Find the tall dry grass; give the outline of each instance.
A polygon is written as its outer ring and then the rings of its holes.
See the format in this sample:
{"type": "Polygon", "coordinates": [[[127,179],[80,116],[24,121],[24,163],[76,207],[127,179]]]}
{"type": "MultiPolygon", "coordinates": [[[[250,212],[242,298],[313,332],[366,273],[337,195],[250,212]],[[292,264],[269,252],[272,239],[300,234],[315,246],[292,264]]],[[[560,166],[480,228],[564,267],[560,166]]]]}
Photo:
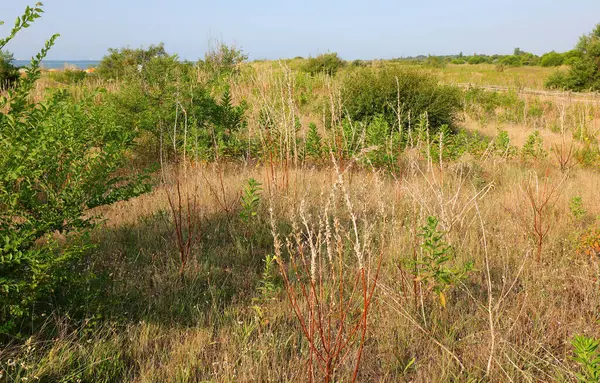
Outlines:
{"type": "MultiPolygon", "coordinates": [[[[600,175],[590,170],[574,169],[564,181],[551,213],[552,229],[544,239],[541,262],[536,261],[537,244],[502,206],[514,206],[516,200],[528,201],[521,185],[527,182],[531,170],[514,161],[498,168],[488,161],[479,165],[489,187],[478,190],[472,174],[460,169],[464,164],[447,164],[443,183],[431,181],[440,177],[439,170],[422,157],[412,165],[420,170],[399,180],[365,170],[350,169],[341,177],[334,169],[291,169],[290,174],[297,182],[263,197],[258,221],[250,231],[250,239],[260,250],[254,253],[237,237],[243,231],[235,214],[221,209],[208,185],[223,185],[221,198],[235,200],[248,177],[267,182],[261,169],[201,167],[190,171],[180,187],[190,192],[202,211],[201,246],[193,247],[185,274],[186,284],[180,284],[176,240],[168,232],[168,194],[177,191],[176,179],[147,195],[103,209],[107,222],[97,235],[101,245],[93,257],[93,267],[113,272],[111,296],[129,302],[136,299],[138,306],[125,305],[132,320],[120,324],[101,321],[91,332],[68,327],[52,341],[31,338],[32,351],[3,349],[0,360],[16,359],[25,364],[27,376],[66,376],[80,371],[81,376],[114,376],[127,381],[303,381],[324,372],[319,365],[330,351],[337,359],[331,376],[352,378],[360,346],[362,355],[357,375],[359,381],[438,381],[480,379],[486,376],[491,381],[539,381],[572,380],[576,366],[570,358],[570,340],[574,334],[598,334],[598,260],[577,252],[578,233],[567,205],[571,195],[581,195],[591,221],[600,214],[595,186],[600,186],[600,175]],[[425,296],[402,267],[419,246],[418,229],[428,215],[444,217],[447,240],[456,250],[456,263],[473,260],[477,271],[449,292],[445,309],[425,296]],[[272,297],[264,300],[258,288],[265,254],[273,251],[279,258],[284,272],[272,297]],[[377,284],[366,316],[362,294],[349,294],[364,267],[366,278],[356,286],[377,284]],[[347,303],[348,317],[340,317],[337,308],[347,303]],[[345,294],[333,288],[344,277],[345,294]],[[335,352],[340,344],[353,345],[342,354],[335,352]],[[281,247],[269,240],[274,230],[281,247]],[[342,334],[340,343],[326,334],[342,334]],[[318,322],[317,313],[330,320],[318,322]],[[379,259],[382,270],[375,276],[379,259]]],[[[564,175],[555,167],[549,175],[561,179],[564,175]]],[[[526,205],[518,205],[524,214],[528,214],[526,205]]]]}
{"type": "MultiPolygon", "coordinates": [[[[233,83],[234,96],[254,100],[250,126],[266,143],[275,142],[282,148],[267,161],[236,164],[195,164],[182,170],[166,165],[164,180],[151,193],[93,211],[106,220],[91,236],[97,246],[83,262],[82,271],[94,276],[86,287],[80,309],[90,320],[76,326],[65,312],[48,312],[48,327],[57,328],[52,337],[34,336],[22,345],[12,345],[0,350],[0,372],[5,380],[77,381],[186,382],[217,381],[303,381],[320,379],[394,382],[501,381],[574,381],[578,366],[572,359],[571,340],[575,334],[600,334],[600,272],[598,256],[581,250],[581,236],[587,229],[598,227],[600,176],[596,170],[573,165],[563,173],[553,157],[527,162],[486,153],[481,157],[466,155],[454,163],[428,158],[417,148],[397,154],[405,171],[396,176],[349,164],[315,167],[297,160],[295,120],[315,119],[324,130],[326,116],[340,107],[335,84],[318,78],[313,85],[325,102],[314,109],[298,106],[297,97],[302,82],[284,67],[266,65],[248,78],[252,81],[233,83]],[[452,265],[473,261],[476,270],[448,291],[444,308],[427,293],[425,284],[409,271],[410,262],[421,257],[419,229],[429,216],[436,216],[455,255],[452,265]],[[265,185],[256,219],[248,224],[239,219],[241,189],[251,177],[265,185]],[[541,208],[544,176],[557,181],[552,203],[541,208]],[[569,200],[576,195],[582,198],[586,216],[577,219],[569,209],[569,200]],[[281,271],[268,271],[267,264],[270,255],[276,255],[281,271]],[[266,129],[259,118],[270,121],[274,129],[266,129]],[[540,227],[535,225],[540,212],[545,215],[540,227]],[[534,239],[541,232],[542,246],[534,239]],[[531,179],[542,181],[540,190],[531,179]]],[[[572,141],[572,133],[585,128],[593,138],[595,109],[572,108],[560,132],[560,140],[572,141]]]]}

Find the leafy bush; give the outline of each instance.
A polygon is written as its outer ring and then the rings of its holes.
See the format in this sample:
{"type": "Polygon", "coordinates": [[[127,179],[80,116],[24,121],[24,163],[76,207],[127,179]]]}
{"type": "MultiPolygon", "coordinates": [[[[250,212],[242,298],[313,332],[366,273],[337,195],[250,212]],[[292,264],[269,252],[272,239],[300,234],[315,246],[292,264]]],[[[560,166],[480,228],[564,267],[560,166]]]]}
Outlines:
{"type": "Polygon", "coordinates": [[[372,120],[376,115],[383,115],[392,126],[398,124],[397,114],[398,100],[404,117],[403,125],[408,125],[408,113],[415,120],[426,111],[431,128],[435,131],[442,125],[446,125],[452,129],[456,127],[457,117],[461,107],[461,92],[457,87],[440,85],[436,77],[425,72],[400,68],[385,68],[377,71],[366,69],[358,69],[351,72],[343,79],[342,98],[347,116],[354,121],[372,120]]]}
{"type": "Polygon", "coordinates": [[[539,65],[540,61],[539,57],[531,53],[524,53],[524,54],[520,56],[521,61],[521,65],[526,66],[535,66],[539,65]]]}
{"type": "Polygon", "coordinates": [[[433,291],[438,297],[442,307],[446,308],[446,298],[445,294],[449,288],[458,282],[467,278],[469,272],[473,271],[473,262],[468,262],[458,267],[449,267],[448,263],[452,261],[455,257],[455,252],[454,248],[447,244],[444,239],[445,233],[438,230],[438,219],[434,217],[428,217],[426,225],[421,228],[419,235],[422,239],[421,250],[422,248],[422,257],[416,261],[412,268],[415,270],[415,279],[420,282],[424,283],[428,292],[433,291]]]}
{"type": "Polygon", "coordinates": [[[570,60],[571,68],[568,72],[557,72],[548,79],[546,86],[550,88],[566,89],[576,91],[600,91],[600,25],[599,23],[590,34],[581,37],[575,49],[579,53],[580,58],[576,60],[570,60]]]}
{"type": "Polygon", "coordinates": [[[469,114],[483,123],[486,123],[489,119],[494,118],[504,122],[521,122],[524,117],[526,104],[515,91],[503,92],[488,91],[488,90],[476,87],[472,87],[465,93],[466,109],[469,114]]]}
{"type": "Polygon", "coordinates": [[[583,147],[575,149],[575,158],[580,165],[584,167],[591,167],[589,168],[597,167],[600,163],[600,148],[596,145],[592,144],[589,142],[585,142],[583,147]]]}
{"type": "Polygon", "coordinates": [[[494,142],[494,148],[497,154],[502,155],[507,157],[511,157],[516,154],[517,148],[512,145],[510,141],[510,138],[507,131],[503,130],[500,130],[494,142]]]}
{"type": "Polygon", "coordinates": [[[229,46],[224,43],[219,43],[217,48],[213,48],[206,53],[204,61],[200,64],[210,72],[216,75],[234,73],[239,65],[248,59],[248,55],[246,54],[240,49],[234,46],[229,46]]]}
{"type": "MultiPolygon", "coordinates": [[[[70,277],[67,266],[81,255],[89,246],[78,240],[93,223],[93,217],[85,214],[88,209],[127,198],[145,191],[146,187],[132,179],[115,175],[125,164],[125,152],[134,144],[135,133],[119,125],[113,111],[97,105],[91,96],[79,102],[74,102],[65,91],[60,91],[42,103],[33,103],[29,97],[40,75],[40,63],[54,43],[56,34],[46,44],[40,53],[32,60],[26,76],[7,97],[0,98],[0,109],[9,110],[0,116],[0,334],[19,334],[22,330],[21,326],[35,323],[38,310],[44,310],[50,297],[55,301],[59,300],[59,287],[70,277]]],[[[28,27],[39,16],[43,10],[39,7],[27,8],[23,17],[18,19],[9,37],[0,41],[0,49],[21,30],[28,27]]]]}
{"type": "Polygon", "coordinates": [[[309,126],[309,130],[307,134],[305,143],[306,151],[307,156],[313,159],[320,159],[323,153],[323,145],[321,136],[318,131],[316,124],[310,122],[309,126]]]}
{"type": "Polygon", "coordinates": [[[542,67],[552,67],[561,66],[563,63],[564,59],[563,55],[560,54],[554,51],[542,55],[540,63],[542,67]]]}
{"type": "Polygon", "coordinates": [[[99,64],[95,73],[102,78],[107,79],[115,79],[122,78],[137,71],[154,58],[164,57],[168,56],[162,43],[158,45],[152,45],[146,49],[141,48],[137,49],[125,48],[117,49],[109,48],[109,54],[104,57],[99,64]]]}
{"type": "Polygon", "coordinates": [[[567,65],[571,66],[578,62],[581,58],[582,56],[582,52],[576,49],[574,49],[569,51],[562,54],[563,58],[564,58],[563,65],[567,65]]]}
{"type": "Polygon", "coordinates": [[[236,133],[245,126],[244,114],[246,109],[245,103],[234,105],[229,89],[226,84],[220,100],[215,99],[209,88],[197,81],[196,74],[196,67],[178,61],[176,56],[167,55],[152,58],[138,71],[126,78],[119,92],[108,96],[110,102],[118,110],[120,120],[126,125],[138,128],[149,133],[150,142],[145,146],[150,158],[177,159],[183,153],[190,154],[197,159],[207,159],[240,154],[242,149],[236,133]]]}
{"type": "Polygon", "coordinates": [[[543,145],[543,139],[539,131],[536,130],[528,136],[526,141],[522,149],[522,155],[524,159],[531,159],[535,160],[547,157],[547,153],[543,145]]]}
{"type": "Polygon", "coordinates": [[[469,58],[468,63],[468,64],[475,65],[479,64],[486,63],[488,62],[487,58],[483,56],[473,56],[469,58]]]}
{"type": "Polygon", "coordinates": [[[261,200],[262,184],[253,178],[249,178],[246,185],[243,190],[240,201],[242,209],[239,214],[240,218],[243,222],[247,224],[251,222],[258,214],[258,210],[261,200]]]}
{"type": "Polygon", "coordinates": [[[339,57],[337,53],[328,53],[326,54],[322,54],[316,57],[310,57],[307,61],[302,67],[302,70],[313,75],[320,73],[325,73],[329,75],[335,75],[346,63],[339,57]]]}
{"type": "Polygon", "coordinates": [[[19,71],[12,63],[15,57],[10,53],[6,51],[0,50],[0,89],[4,89],[12,87],[19,77],[19,71]]]}
{"type": "Polygon", "coordinates": [[[513,55],[511,56],[507,56],[503,57],[500,61],[500,65],[501,64],[511,67],[518,67],[522,65],[521,58],[521,57],[513,55]]]}

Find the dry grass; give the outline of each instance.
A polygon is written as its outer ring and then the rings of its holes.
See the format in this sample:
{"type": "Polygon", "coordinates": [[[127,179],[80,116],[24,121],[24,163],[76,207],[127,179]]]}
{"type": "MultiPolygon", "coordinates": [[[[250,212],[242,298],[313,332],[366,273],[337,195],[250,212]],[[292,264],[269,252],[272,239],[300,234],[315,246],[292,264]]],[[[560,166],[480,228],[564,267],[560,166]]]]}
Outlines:
{"type": "Polygon", "coordinates": [[[556,71],[556,68],[530,67],[525,66],[513,68],[505,68],[504,71],[497,71],[496,65],[488,64],[468,65],[454,65],[450,64],[445,68],[433,70],[440,74],[442,81],[454,84],[461,84],[468,83],[483,86],[489,85],[502,86],[519,89],[523,88],[536,89],[544,89],[544,83],[549,76],[556,71]]]}
{"type": "MultiPolygon", "coordinates": [[[[515,162],[499,167],[487,162],[478,165],[491,188],[482,194],[471,180],[474,174],[460,171],[464,164],[449,165],[441,182],[439,170],[434,173],[421,161],[416,174],[397,181],[362,170],[344,175],[347,191],[360,211],[378,211],[384,202],[385,221],[381,276],[370,316],[359,376],[360,381],[438,381],[478,379],[485,375],[490,357],[489,379],[493,381],[550,381],[574,378],[569,343],[574,334],[598,334],[598,261],[575,251],[577,232],[568,208],[568,199],[575,194],[582,196],[589,217],[600,216],[600,206],[594,203],[600,183],[600,174],[577,168],[565,180],[551,214],[553,224],[543,248],[542,263],[535,262],[536,245],[503,206],[509,206],[528,214],[521,186],[531,170],[515,162]],[[445,216],[448,241],[457,249],[457,263],[474,259],[477,272],[450,293],[445,311],[428,299],[416,308],[410,280],[401,272],[402,264],[413,255],[417,229],[428,215],[445,216]],[[486,279],[486,253],[490,262],[491,310],[486,279]],[[490,315],[496,344],[490,356],[490,315]],[[372,193],[375,184],[380,192],[372,193]]],[[[229,244],[240,231],[236,214],[224,218],[207,186],[223,183],[224,199],[235,199],[248,176],[266,182],[263,170],[248,168],[229,169],[221,175],[220,169],[208,167],[189,170],[187,180],[182,180],[182,189],[193,192],[207,232],[202,234],[202,246],[193,248],[184,286],[179,284],[176,241],[164,231],[159,213],[169,208],[165,190],[176,188],[175,184],[163,186],[151,194],[111,206],[102,212],[108,220],[98,233],[101,246],[93,256],[96,268],[114,270],[112,294],[120,300],[139,299],[138,311],[121,325],[99,324],[92,331],[66,331],[51,343],[30,343],[44,352],[19,356],[29,366],[29,376],[61,376],[81,371],[81,377],[112,372],[122,379],[138,382],[179,381],[297,381],[306,379],[308,346],[282,289],[264,300],[257,288],[260,278],[261,260],[269,250],[268,205],[273,207],[276,225],[283,231],[306,218],[301,208],[322,215],[322,194],[338,181],[335,171],[302,169],[291,171],[289,188],[276,192],[270,205],[264,198],[259,221],[249,238],[259,250],[253,254],[246,243],[229,244]]],[[[353,238],[350,222],[341,215],[343,199],[326,214],[340,219],[339,236],[353,238]]],[[[360,213],[358,227],[362,230],[371,218],[360,213]]],[[[552,169],[551,176],[562,177],[558,169],[552,169]]]]}
{"type": "MultiPolygon", "coordinates": [[[[570,359],[573,334],[600,334],[599,259],[579,250],[579,237],[585,229],[598,227],[600,175],[596,170],[577,166],[563,174],[552,157],[528,162],[485,154],[481,159],[467,154],[455,163],[431,164],[417,150],[406,150],[399,162],[406,165],[401,177],[366,168],[347,168],[342,177],[334,166],[316,168],[295,162],[291,146],[272,167],[262,164],[229,165],[205,164],[181,170],[165,168],[166,180],[148,194],[93,211],[106,220],[91,235],[97,246],[85,260],[82,271],[93,276],[82,295],[81,311],[90,319],[81,326],[73,326],[65,312],[49,312],[49,326],[58,328],[53,338],[33,337],[24,345],[0,349],[0,369],[8,381],[38,377],[43,381],[219,382],[308,381],[309,358],[332,342],[311,346],[298,318],[310,318],[316,311],[310,302],[292,308],[281,273],[265,271],[266,256],[274,254],[273,231],[290,240],[289,251],[278,254],[283,265],[293,251],[310,253],[310,244],[320,243],[316,259],[327,260],[328,242],[312,240],[333,227],[340,251],[336,260],[352,270],[362,249],[381,261],[381,271],[366,321],[357,380],[390,382],[505,381],[575,381],[576,364],[570,359]],[[446,309],[424,294],[419,282],[406,271],[407,263],[419,254],[419,230],[428,216],[438,216],[448,242],[456,250],[455,264],[474,261],[475,271],[448,292],[446,309]],[[540,248],[521,224],[535,218],[524,186],[532,176],[564,180],[544,213],[551,225],[540,248]],[[176,196],[178,186],[185,198],[195,202],[195,235],[183,274],[167,196],[176,196]],[[249,225],[239,219],[239,195],[248,178],[254,178],[265,186],[257,216],[249,225]],[[569,209],[569,199],[580,195],[586,211],[585,218],[574,218],[569,209]],[[328,197],[342,184],[343,193],[328,197]]],[[[321,101],[335,105],[335,85],[318,78],[311,83],[282,74],[280,64],[262,63],[233,85],[234,97],[264,106],[280,127],[282,144],[294,143],[290,121],[318,119],[321,101]],[[319,94],[306,105],[299,107],[295,97],[303,91],[319,94]]],[[[555,106],[544,111],[545,120],[536,122],[548,149],[584,126],[594,135],[598,109],[573,107],[565,118],[555,106]],[[557,133],[548,127],[548,121],[566,121],[557,133]]],[[[498,129],[508,130],[514,145],[521,146],[534,126],[497,121],[489,124],[468,120],[469,128],[494,137],[498,129]]],[[[522,82],[534,88],[539,80],[531,68],[470,75],[482,82],[522,82]]],[[[342,381],[351,380],[359,353],[354,347],[333,374],[342,381]]],[[[462,71],[451,66],[443,74],[450,80],[461,80],[462,71]]],[[[288,280],[298,297],[307,281],[288,280]]],[[[251,111],[251,128],[260,133],[257,108],[251,111]]],[[[327,278],[314,291],[326,291],[336,284],[327,278]]],[[[350,309],[355,318],[363,318],[359,305],[350,309]]],[[[334,298],[322,312],[334,312],[334,298]]],[[[364,281],[374,283],[374,271],[364,281]]]]}

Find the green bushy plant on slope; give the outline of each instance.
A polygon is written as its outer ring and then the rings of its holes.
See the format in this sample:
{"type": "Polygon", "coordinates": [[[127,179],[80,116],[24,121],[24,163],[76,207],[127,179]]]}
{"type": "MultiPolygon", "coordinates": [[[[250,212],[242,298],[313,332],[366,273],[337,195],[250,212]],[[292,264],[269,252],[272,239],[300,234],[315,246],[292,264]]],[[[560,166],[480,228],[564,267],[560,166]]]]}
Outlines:
{"type": "MultiPolygon", "coordinates": [[[[20,334],[24,323],[35,323],[37,309],[45,309],[50,301],[56,301],[60,284],[70,277],[66,273],[68,264],[78,258],[87,248],[86,244],[77,240],[93,223],[93,217],[85,214],[88,209],[130,197],[146,190],[145,186],[133,180],[115,175],[123,166],[127,149],[133,145],[134,134],[118,124],[114,113],[97,105],[91,97],[79,103],[72,102],[66,92],[59,91],[42,103],[32,102],[29,96],[40,75],[40,63],[52,46],[58,35],[54,35],[45,45],[39,54],[33,58],[27,73],[8,94],[0,99],[0,108],[7,111],[0,114],[0,334],[20,334]]],[[[30,26],[43,12],[39,2],[35,7],[28,7],[22,17],[18,19],[8,38],[0,40],[0,50],[21,30],[30,26]]]]}

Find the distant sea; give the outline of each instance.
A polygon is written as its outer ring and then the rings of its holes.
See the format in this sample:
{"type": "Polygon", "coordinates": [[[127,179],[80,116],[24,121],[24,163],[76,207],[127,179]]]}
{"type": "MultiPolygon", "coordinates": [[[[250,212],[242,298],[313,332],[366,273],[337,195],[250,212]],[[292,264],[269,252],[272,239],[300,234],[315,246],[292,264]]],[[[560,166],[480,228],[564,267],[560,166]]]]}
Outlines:
{"type": "MultiPolygon", "coordinates": [[[[93,67],[97,67],[100,62],[99,60],[43,60],[41,66],[44,69],[56,69],[75,68],[84,70],[93,67]]],[[[30,60],[14,60],[13,64],[18,67],[25,66],[29,65],[30,60]]]]}

